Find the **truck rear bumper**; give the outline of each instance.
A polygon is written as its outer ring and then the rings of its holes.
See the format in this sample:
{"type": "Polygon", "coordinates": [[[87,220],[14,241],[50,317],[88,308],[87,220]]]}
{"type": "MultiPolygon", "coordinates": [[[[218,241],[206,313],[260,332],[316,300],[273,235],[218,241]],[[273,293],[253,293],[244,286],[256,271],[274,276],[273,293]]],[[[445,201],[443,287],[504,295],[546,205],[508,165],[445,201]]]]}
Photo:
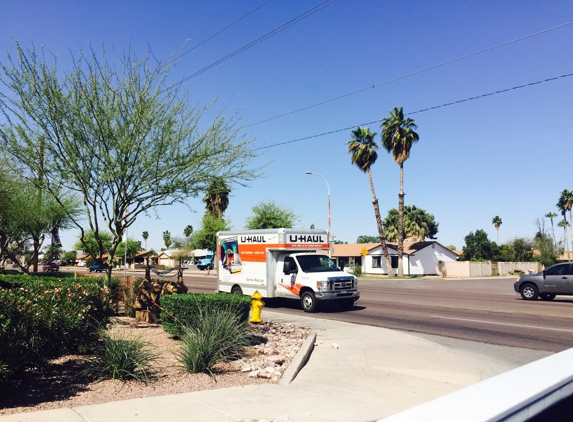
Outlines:
{"type": "Polygon", "coordinates": [[[354,302],[360,298],[360,292],[356,288],[351,290],[338,291],[330,292],[316,292],[315,295],[317,301],[324,301],[343,300],[354,299],[354,302]]]}

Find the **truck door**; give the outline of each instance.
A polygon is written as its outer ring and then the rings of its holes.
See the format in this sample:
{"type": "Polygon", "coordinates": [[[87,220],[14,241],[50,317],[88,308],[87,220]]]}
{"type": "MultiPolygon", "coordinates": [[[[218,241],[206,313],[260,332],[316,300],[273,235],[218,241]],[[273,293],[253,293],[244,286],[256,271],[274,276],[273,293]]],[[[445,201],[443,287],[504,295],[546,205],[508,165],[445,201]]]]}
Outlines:
{"type": "Polygon", "coordinates": [[[571,269],[571,264],[565,262],[564,264],[556,265],[546,270],[544,274],[543,285],[543,293],[568,294],[572,292],[571,287],[571,283],[573,283],[573,275],[571,269]]]}
{"type": "Polygon", "coordinates": [[[300,292],[300,287],[297,285],[296,280],[298,272],[298,267],[293,257],[285,256],[283,261],[280,258],[277,267],[277,280],[278,284],[277,289],[278,296],[283,297],[290,297],[288,298],[298,297],[300,292]]]}

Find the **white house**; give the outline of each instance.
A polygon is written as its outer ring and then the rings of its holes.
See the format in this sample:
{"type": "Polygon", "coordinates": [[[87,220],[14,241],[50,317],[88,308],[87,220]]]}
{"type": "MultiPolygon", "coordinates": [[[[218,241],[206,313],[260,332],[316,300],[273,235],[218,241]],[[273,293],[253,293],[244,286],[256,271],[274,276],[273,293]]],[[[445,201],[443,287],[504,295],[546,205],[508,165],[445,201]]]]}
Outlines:
{"type": "MultiPolygon", "coordinates": [[[[457,260],[458,254],[435,241],[426,241],[422,242],[404,242],[403,264],[404,274],[420,276],[427,275],[436,275],[440,274],[439,266],[441,262],[449,262],[457,260]]],[[[376,243],[369,243],[367,244],[338,244],[334,246],[333,258],[335,258],[339,266],[355,264],[361,265],[363,273],[368,274],[388,275],[388,270],[383,254],[381,245],[376,243]]],[[[398,266],[397,243],[387,243],[387,247],[393,271],[396,275],[398,266]]]]}

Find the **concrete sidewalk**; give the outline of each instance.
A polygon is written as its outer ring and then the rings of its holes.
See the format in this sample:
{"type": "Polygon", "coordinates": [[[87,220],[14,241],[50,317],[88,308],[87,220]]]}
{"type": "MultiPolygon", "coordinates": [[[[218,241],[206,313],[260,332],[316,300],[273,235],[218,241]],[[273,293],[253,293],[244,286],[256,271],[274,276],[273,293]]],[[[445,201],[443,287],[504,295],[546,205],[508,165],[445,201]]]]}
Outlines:
{"type": "Polygon", "coordinates": [[[263,318],[310,327],[317,333],[316,344],[309,361],[289,385],[265,384],[138,399],[64,409],[0,416],[0,422],[28,421],[33,422],[130,422],[184,421],[221,422],[266,419],[270,420],[286,414],[295,422],[337,421],[344,422],[355,421],[359,422],[377,420],[544,357],[550,353],[420,335],[305,316],[270,311],[263,314],[263,318]]]}

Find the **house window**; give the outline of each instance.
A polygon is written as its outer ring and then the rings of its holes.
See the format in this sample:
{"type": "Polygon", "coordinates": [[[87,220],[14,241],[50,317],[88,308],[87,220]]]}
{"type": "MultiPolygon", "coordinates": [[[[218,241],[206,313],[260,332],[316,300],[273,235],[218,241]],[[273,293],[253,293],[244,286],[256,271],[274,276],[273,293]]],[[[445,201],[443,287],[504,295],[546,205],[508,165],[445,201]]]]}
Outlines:
{"type": "Polygon", "coordinates": [[[372,268],[381,268],[381,257],[379,256],[373,256],[372,259],[372,268]]]}
{"type": "Polygon", "coordinates": [[[398,267],[398,256],[394,255],[393,255],[391,256],[390,257],[391,261],[391,265],[393,269],[397,269],[398,267]]]}

